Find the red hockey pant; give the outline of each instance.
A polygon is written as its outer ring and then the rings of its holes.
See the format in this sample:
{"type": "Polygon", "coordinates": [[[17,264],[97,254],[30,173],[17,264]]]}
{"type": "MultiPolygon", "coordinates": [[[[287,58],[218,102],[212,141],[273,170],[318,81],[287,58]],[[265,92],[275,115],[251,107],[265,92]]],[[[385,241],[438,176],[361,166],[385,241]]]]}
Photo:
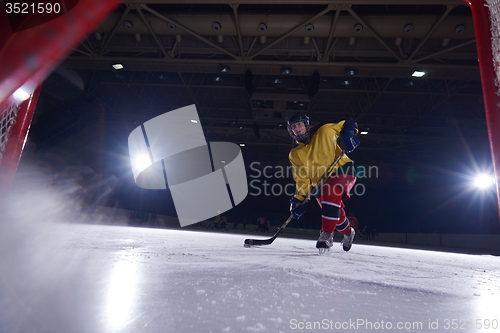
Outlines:
{"type": "Polygon", "coordinates": [[[322,189],[321,198],[316,198],[322,210],[322,229],[324,232],[331,233],[336,229],[342,234],[347,235],[351,233],[351,228],[349,224],[349,220],[346,217],[343,200],[347,200],[350,196],[350,192],[356,181],[356,177],[351,175],[345,175],[339,174],[329,179],[322,189]]]}

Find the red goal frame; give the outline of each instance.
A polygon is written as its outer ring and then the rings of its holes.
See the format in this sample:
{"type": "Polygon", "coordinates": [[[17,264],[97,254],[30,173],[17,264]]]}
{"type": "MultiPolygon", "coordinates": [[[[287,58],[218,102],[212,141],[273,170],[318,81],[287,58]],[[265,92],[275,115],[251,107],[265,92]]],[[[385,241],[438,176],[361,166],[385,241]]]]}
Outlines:
{"type": "Polygon", "coordinates": [[[492,38],[491,29],[492,25],[487,3],[483,0],[462,0],[468,4],[471,9],[474,23],[475,34],[483,94],[488,135],[489,137],[493,169],[496,181],[496,186],[497,202],[500,215],[500,97],[498,92],[499,84],[495,71],[499,64],[495,63],[493,59],[492,38]]]}
{"type": "Polygon", "coordinates": [[[37,17],[37,21],[34,25],[33,16],[27,16],[26,21],[16,22],[17,26],[24,25],[25,29],[15,30],[5,9],[4,3],[0,1],[0,48],[0,119],[14,106],[20,106],[15,117],[9,116],[6,127],[1,128],[4,133],[2,143],[5,143],[0,162],[0,191],[5,190],[12,183],[22,153],[38,98],[39,90],[44,79],[71,51],[86,36],[120,4],[122,0],[57,0],[63,4],[64,13],[57,17],[42,17],[46,22],[37,17]],[[21,87],[25,94],[30,93],[30,97],[20,104],[16,101],[14,93],[21,87]]]}

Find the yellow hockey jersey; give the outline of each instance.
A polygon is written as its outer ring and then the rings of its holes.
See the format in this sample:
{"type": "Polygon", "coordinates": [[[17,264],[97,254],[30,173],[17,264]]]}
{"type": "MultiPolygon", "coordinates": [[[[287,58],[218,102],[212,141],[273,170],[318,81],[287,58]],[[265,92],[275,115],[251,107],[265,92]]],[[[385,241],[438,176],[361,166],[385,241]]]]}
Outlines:
{"type": "MultiPolygon", "coordinates": [[[[329,123],[322,126],[312,135],[310,142],[306,144],[299,142],[297,146],[290,151],[289,155],[289,159],[292,165],[293,176],[296,183],[296,192],[295,197],[301,201],[305,199],[310,191],[322,177],[326,171],[342,152],[342,148],[337,143],[337,139],[343,127],[345,120],[338,123],[329,123]]],[[[352,161],[346,154],[340,160],[334,170],[352,161]]]]}

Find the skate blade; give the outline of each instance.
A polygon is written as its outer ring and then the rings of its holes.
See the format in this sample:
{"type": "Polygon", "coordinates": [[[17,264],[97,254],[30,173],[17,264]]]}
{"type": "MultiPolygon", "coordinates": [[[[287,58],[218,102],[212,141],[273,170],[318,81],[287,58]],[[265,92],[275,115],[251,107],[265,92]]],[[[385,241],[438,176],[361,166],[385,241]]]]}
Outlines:
{"type": "Polygon", "coordinates": [[[319,252],[319,255],[321,255],[326,252],[331,250],[329,249],[331,248],[318,248],[319,252]]]}

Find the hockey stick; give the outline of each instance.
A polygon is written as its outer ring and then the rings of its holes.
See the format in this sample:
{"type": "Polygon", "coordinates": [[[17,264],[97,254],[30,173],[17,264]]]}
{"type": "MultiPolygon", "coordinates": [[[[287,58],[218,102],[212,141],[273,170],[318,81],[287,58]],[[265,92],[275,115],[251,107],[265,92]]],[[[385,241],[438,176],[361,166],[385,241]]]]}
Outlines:
{"type": "MultiPolygon", "coordinates": [[[[330,177],[333,172],[335,167],[339,162],[341,158],[345,155],[345,151],[342,152],[325,173],[318,183],[316,185],[309,193],[307,197],[302,201],[301,205],[303,205],[309,201],[313,193],[318,194],[326,182],[326,180],[330,177]]],[[[244,244],[245,247],[259,246],[266,245],[270,245],[274,241],[293,218],[291,214],[290,216],[281,226],[277,231],[271,238],[262,240],[254,239],[245,239],[244,244]]]]}

